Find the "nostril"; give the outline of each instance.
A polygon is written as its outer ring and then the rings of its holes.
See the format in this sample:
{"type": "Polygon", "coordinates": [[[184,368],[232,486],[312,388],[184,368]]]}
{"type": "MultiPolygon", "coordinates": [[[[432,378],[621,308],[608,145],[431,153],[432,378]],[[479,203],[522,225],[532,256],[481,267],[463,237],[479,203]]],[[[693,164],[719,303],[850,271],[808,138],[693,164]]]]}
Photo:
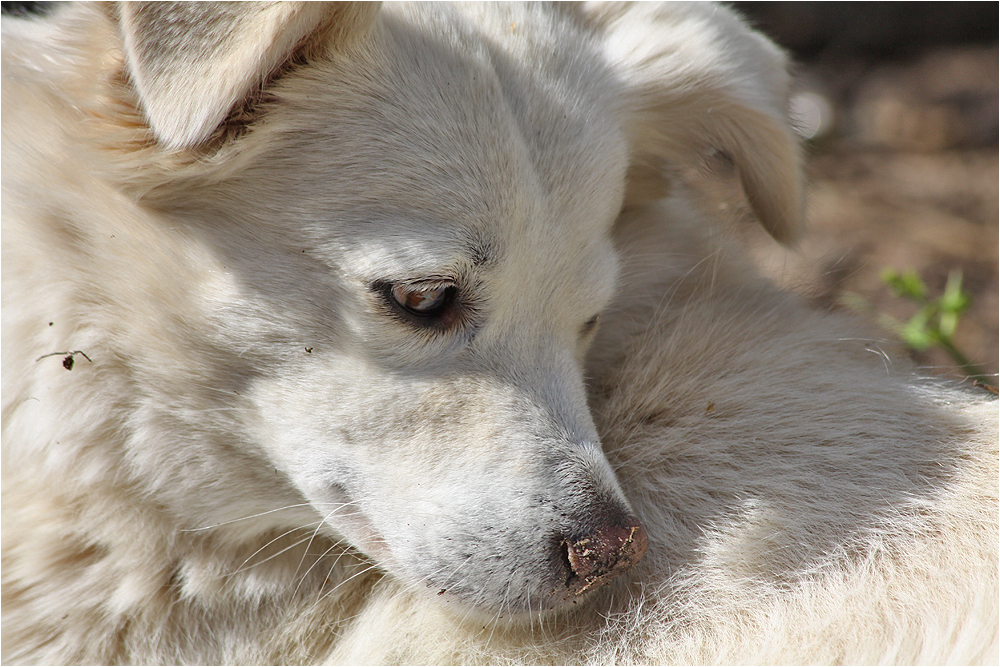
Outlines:
{"type": "Polygon", "coordinates": [[[644,529],[638,522],[631,520],[625,525],[610,525],[600,528],[588,535],[578,538],[564,540],[561,545],[570,571],[567,586],[571,594],[578,595],[602,585],[631,568],[641,560],[648,546],[648,538],[644,529]]]}

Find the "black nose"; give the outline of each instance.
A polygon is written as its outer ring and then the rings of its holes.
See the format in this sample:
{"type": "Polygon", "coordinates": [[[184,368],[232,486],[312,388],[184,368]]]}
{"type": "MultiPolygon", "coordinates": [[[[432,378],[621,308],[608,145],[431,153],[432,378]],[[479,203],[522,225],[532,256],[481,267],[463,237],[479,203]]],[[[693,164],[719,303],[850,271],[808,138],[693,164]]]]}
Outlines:
{"type": "Polygon", "coordinates": [[[628,518],[623,521],[603,526],[584,536],[565,539],[562,543],[570,572],[566,585],[571,596],[578,596],[603,585],[615,577],[636,565],[644,555],[648,545],[648,539],[645,529],[634,519],[628,518]]]}

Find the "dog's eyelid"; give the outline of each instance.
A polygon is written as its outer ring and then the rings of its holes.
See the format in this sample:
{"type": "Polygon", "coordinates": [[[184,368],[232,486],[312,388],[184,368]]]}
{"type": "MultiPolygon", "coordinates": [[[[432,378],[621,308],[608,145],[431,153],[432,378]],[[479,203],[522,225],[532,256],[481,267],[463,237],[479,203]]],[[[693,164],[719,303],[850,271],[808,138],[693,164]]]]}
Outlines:
{"type": "Polygon", "coordinates": [[[412,291],[440,289],[445,289],[456,286],[457,281],[453,279],[445,277],[429,277],[417,279],[409,280],[391,281],[396,285],[403,287],[412,291]]]}
{"type": "Polygon", "coordinates": [[[393,276],[370,280],[369,284],[372,289],[377,291],[383,288],[387,285],[401,285],[414,290],[425,289],[433,289],[439,287],[445,288],[458,285],[460,280],[454,277],[444,274],[429,274],[418,277],[413,277],[393,276]]]}

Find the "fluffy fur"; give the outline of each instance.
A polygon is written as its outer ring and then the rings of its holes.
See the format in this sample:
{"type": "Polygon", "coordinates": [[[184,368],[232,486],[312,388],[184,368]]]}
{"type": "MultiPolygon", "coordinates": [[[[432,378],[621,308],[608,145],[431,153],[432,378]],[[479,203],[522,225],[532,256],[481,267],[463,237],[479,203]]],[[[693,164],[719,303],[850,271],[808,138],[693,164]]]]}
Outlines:
{"type": "Polygon", "coordinates": [[[3,661],[23,663],[414,663],[997,662],[997,407],[983,392],[919,378],[883,344],[842,315],[818,313],[761,278],[672,176],[716,149],[732,158],[759,221],[780,241],[794,238],[802,205],[798,151],[783,111],[788,82],[782,53],[723,8],[709,5],[433,6],[113,6],[72,6],[43,21],[3,20],[3,661]],[[565,544],[625,522],[649,536],[645,557],[625,574],[575,587],[565,544]],[[438,317],[419,317],[392,300],[400,293],[451,296],[438,317]]]}

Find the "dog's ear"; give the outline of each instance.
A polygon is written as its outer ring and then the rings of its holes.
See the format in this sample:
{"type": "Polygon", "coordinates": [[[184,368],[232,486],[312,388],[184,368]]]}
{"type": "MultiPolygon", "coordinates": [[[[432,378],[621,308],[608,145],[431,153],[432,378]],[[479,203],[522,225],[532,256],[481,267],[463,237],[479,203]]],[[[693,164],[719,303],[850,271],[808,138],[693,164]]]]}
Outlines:
{"type": "Polygon", "coordinates": [[[193,147],[206,140],[228,115],[230,111],[312,38],[330,40],[341,43],[366,31],[378,11],[378,3],[276,2],[272,3],[172,2],[125,2],[118,11],[128,72],[138,92],[142,108],[157,139],[169,148],[193,147]]]}
{"type": "Polygon", "coordinates": [[[728,155],[738,168],[742,187],[755,215],[772,236],[783,243],[793,240],[800,226],[803,212],[803,191],[799,143],[787,119],[787,102],[790,79],[784,54],[772,42],[754,32],[725,7],[711,3],[585,3],[587,18],[603,37],[605,53],[625,85],[625,127],[630,145],[631,159],[625,206],[637,205],[661,195],[665,189],[663,164],[698,165],[713,148],[728,155]]]}

